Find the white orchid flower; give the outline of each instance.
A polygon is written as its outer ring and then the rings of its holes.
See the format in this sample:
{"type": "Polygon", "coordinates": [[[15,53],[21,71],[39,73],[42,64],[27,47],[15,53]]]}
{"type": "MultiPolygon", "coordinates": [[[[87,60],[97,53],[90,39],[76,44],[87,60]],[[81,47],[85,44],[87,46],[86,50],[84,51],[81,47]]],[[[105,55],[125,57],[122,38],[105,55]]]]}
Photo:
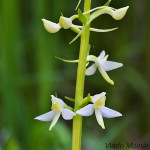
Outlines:
{"type": "Polygon", "coordinates": [[[113,85],[114,83],[114,81],[110,79],[107,73],[106,72],[106,71],[110,71],[111,70],[116,69],[123,66],[123,64],[121,63],[111,61],[107,61],[108,55],[105,56],[105,51],[102,51],[98,57],[96,57],[92,55],[90,55],[87,57],[87,61],[93,61],[94,63],[94,64],[87,68],[86,71],[86,75],[88,75],[89,76],[94,74],[97,68],[98,68],[100,72],[104,78],[107,82],[113,85]]]}
{"type": "Polygon", "coordinates": [[[52,122],[49,129],[50,131],[57,122],[61,114],[62,114],[62,117],[66,120],[70,120],[77,114],[72,111],[66,108],[65,107],[65,102],[64,104],[63,100],[60,99],[55,97],[56,96],[51,95],[52,101],[52,111],[50,111],[46,113],[35,118],[33,118],[41,121],[51,121],[52,119],[52,122]]]}
{"type": "Polygon", "coordinates": [[[105,97],[106,93],[104,92],[100,93],[102,94],[98,94],[93,96],[91,102],[94,104],[89,104],[86,106],[77,111],[76,113],[82,116],[91,116],[95,110],[95,112],[96,118],[99,125],[104,129],[105,129],[103,118],[103,117],[107,118],[111,118],[118,117],[122,116],[122,114],[116,111],[104,106],[105,105],[106,95],[105,97]]]}

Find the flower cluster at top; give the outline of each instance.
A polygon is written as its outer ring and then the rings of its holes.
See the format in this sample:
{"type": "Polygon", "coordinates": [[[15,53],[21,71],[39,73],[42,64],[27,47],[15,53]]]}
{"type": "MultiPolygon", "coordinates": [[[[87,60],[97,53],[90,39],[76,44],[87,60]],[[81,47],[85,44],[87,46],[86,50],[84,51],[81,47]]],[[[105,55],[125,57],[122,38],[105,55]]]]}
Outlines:
{"type": "MultiPolygon", "coordinates": [[[[125,15],[129,7],[129,6],[118,9],[113,8],[108,6],[100,6],[102,7],[97,7],[86,12],[82,13],[80,9],[78,9],[78,14],[76,15],[74,15],[69,18],[62,16],[60,16],[59,23],[55,23],[47,20],[46,19],[42,19],[42,20],[44,24],[45,29],[50,33],[54,33],[58,32],[61,28],[65,29],[69,29],[69,28],[73,31],[79,34],[70,42],[70,44],[76,40],[82,33],[91,22],[95,19],[101,15],[106,14],[110,15],[111,16],[116,20],[121,20],[125,15]],[[75,25],[71,22],[76,19],[78,19],[84,26],[75,25]],[[88,21],[84,15],[91,13],[92,12],[91,16],[90,14],[90,18],[88,21]]],[[[118,28],[106,29],[102,29],[90,28],[91,31],[98,32],[109,32],[117,29],[118,28]]]]}
{"type": "MultiPolygon", "coordinates": [[[[79,109],[76,111],[72,108],[66,104],[65,104],[63,100],[51,95],[52,105],[52,110],[46,113],[35,118],[35,119],[43,121],[52,121],[49,130],[51,130],[58,120],[61,115],[66,120],[71,120],[74,116],[78,115],[85,116],[91,116],[95,111],[95,115],[98,123],[104,130],[105,128],[103,117],[108,118],[120,117],[122,114],[116,111],[109,108],[105,107],[106,95],[105,91],[101,93],[93,96],[90,96],[90,94],[82,100],[81,100],[79,109]]],[[[110,0],[103,6],[94,8],[89,11],[83,13],[78,8],[78,14],[74,15],[69,18],[67,18],[63,16],[60,17],[59,22],[60,23],[56,23],[46,20],[47,19],[42,19],[45,29],[50,33],[54,33],[58,32],[61,28],[66,29],[70,29],[75,32],[77,33],[77,35],[70,43],[74,42],[91,23],[92,21],[101,15],[106,14],[110,15],[111,16],[116,20],[121,20],[125,15],[129,7],[129,6],[118,9],[113,8],[108,6],[110,1],[110,0]],[[74,19],[77,19],[84,25],[82,26],[72,24],[74,19]],[[86,14],[90,14],[90,18],[87,20],[85,16],[86,14]]],[[[106,72],[123,66],[123,64],[121,63],[116,62],[112,61],[108,61],[108,55],[105,54],[105,51],[102,51],[98,57],[97,57],[93,55],[88,55],[86,60],[87,62],[86,70],[85,75],[89,76],[94,74],[96,71],[98,69],[102,76],[106,81],[112,85],[114,85],[114,81],[110,79],[110,78],[106,72]],[[88,67],[88,63],[91,61],[95,63],[88,67]]],[[[108,32],[114,30],[118,28],[108,29],[102,29],[90,28],[91,31],[98,32],[108,32]]],[[[74,63],[78,63],[80,61],[78,60],[67,60],[57,57],[59,59],[66,62],[74,63]]],[[[74,99],[67,97],[65,98],[72,101],[76,101],[74,99]]]]}

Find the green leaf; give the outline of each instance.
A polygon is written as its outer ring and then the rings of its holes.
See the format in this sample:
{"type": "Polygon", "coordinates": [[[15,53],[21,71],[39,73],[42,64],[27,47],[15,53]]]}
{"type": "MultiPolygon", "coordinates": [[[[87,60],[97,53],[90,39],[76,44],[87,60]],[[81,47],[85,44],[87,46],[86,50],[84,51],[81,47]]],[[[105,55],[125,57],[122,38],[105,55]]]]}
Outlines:
{"type": "Polygon", "coordinates": [[[80,108],[84,107],[85,106],[89,103],[92,98],[92,95],[91,97],[89,92],[87,96],[88,97],[86,97],[81,101],[80,108]]]}
{"type": "Polygon", "coordinates": [[[66,99],[73,102],[76,100],[67,96],[65,96],[65,100],[66,99]]]}
{"type": "Polygon", "coordinates": [[[86,24],[86,18],[80,9],[78,9],[78,20],[84,24],[86,24]]]}
{"type": "Polygon", "coordinates": [[[109,0],[103,5],[105,6],[109,6],[109,5],[111,2],[111,0],[109,0]]]}

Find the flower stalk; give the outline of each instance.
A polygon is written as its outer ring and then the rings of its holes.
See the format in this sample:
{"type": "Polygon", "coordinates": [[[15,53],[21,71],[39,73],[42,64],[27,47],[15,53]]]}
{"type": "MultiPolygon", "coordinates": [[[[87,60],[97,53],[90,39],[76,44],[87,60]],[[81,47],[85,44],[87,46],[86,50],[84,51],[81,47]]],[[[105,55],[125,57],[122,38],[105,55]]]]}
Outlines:
{"type": "MultiPolygon", "coordinates": [[[[88,52],[88,48],[90,35],[90,23],[87,28],[83,32],[81,35],[80,51],[79,54],[79,60],[77,72],[76,88],[75,99],[75,104],[74,111],[77,111],[79,109],[82,98],[83,100],[84,87],[85,77],[86,65],[86,61],[88,52]]],[[[73,119],[73,127],[72,144],[72,150],[79,150],[81,149],[81,145],[82,127],[82,116],[76,115],[73,119]]],[[[91,0],[85,0],[84,3],[84,12],[89,11],[91,6],[91,0]]],[[[88,21],[90,17],[90,14],[86,14],[85,16],[88,21]]]]}
{"type": "MultiPolygon", "coordinates": [[[[36,119],[42,121],[52,121],[49,130],[51,130],[57,122],[61,115],[65,120],[69,120],[73,119],[73,123],[72,146],[72,150],[81,150],[82,125],[82,116],[91,116],[95,111],[96,118],[99,125],[105,130],[104,120],[103,122],[103,117],[108,118],[120,117],[122,114],[105,106],[105,101],[106,99],[105,92],[92,96],[89,94],[84,99],[84,89],[85,75],[90,76],[88,75],[92,75],[96,72],[97,68],[101,74],[106,81],[114,86],[114,81],[110,79],[110,78],[106,72],[122,67],[124,64],[112,61],[108,61],[108,55],[105,55],[105,51],[102,51],[98,57],[93,55],[89,55],[90,51],[90,46],[89,42],[90,36],[90,31],[99,32],[109,32],[117,29],[118,28],[107,29],[103,29],[89,28],[92,21],[101,15],[106,14],[110,15],[113,19],[117,20],[121,20],[125,15],[129,7],[129,6],[118,9],[113,8],[109,6],[111,0],[110,0],[103,6],[97,7],[90,10],[91,4],[91,0],[84,0],[84,9],[83,13],[79,8],[78,10],[78,14],[74,15],[69,18],[60,15],[59,23],[55,23],[51,21],[45,20],[47,19],[42,19],[45,29],[50,33],[54,33],[58,32],[61,28],[64,29],[70,29],[78,34],[70,43],[70,44],[74,42],[80,36],[80,43],[79,60],[66,60],[56,56],[56,58],[65,62],[74,63],[78,63],[76,83],[75,98],[71,98],[67,96],[65,98],[70,101],[74,102],[74,108],[71,107],[64,103],[62,99],[61,99],[56,96],[51,95],[52,105],[52,110],[46,113],[35,118],[36,119]],[[82,26],[77,25],[73,24],[73,19],[78,19],[82,24],[82,26]],[[90,61],[95,63],[89,66],[88,66],[90,61]]],[[[81,0],[79,0],[78,6],[80,4],[81,0]]]]}

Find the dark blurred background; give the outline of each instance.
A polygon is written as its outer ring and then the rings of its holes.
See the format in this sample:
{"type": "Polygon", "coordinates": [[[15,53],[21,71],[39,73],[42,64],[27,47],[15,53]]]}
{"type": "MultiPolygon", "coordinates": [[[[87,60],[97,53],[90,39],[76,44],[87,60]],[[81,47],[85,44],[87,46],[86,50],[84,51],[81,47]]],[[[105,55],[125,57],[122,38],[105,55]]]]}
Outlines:
{"type": "MultiPolygon", "coordinates": [[[[71,139],[72,121],[65,121],[61,118],[51,132],[47,131],[51,122],[41,122],[33,119],[35,117],[51,110],[51,102],[50,95],[56,92],[60,98],[64,99],[64,96],[74,97],[75,93],[76,72],[77,64],[62,63],[53,56],[61,57],[67,59],[77,59],[78,57],[80,40],[79,39],[70,45],[68,43],[77,35],[70,30],[65,30],[61,29],[57,34],[50,34],[45,31],[41,19],[44,18],[55,22],[59,22],[59,17],[62,11],[64,16],[69,17],[76,13],[75,8],[79,0],[27,0],[23,1],[19,0],[1,0],[0,3],[0,150],[71,150],[71,139]]],[[[130,5],[130,7],[124,19],[120,21],[115,21],[109,15],[104,15],[96,19],[90,26],[100,28],[107,28],[120,27],[115,31],[107,33],[95,33],[91,32],[90,45],[91,43],[91,54],[98,56],[103,49],[110,55],[109,60],[121,62],[125,65],[121,68],[107,73],[115,82],[114,86],[107,84],[97,70],[95,75],[86,78],[85,85],[85,97],[89,91],[92,95],[106,91],[107,95],[106,105],[111,108],[121,112],[124,117],[112,119],[104,119],[106,130],[102,130],[97,123],[94,115],[83,120],[82,150],[105,150],[105,143],[122,143],[131,142],[150,143],[150,64],[150,13],[149,8],[150,4],[150,0],[113,0],[110,6],[118,8],[130,5]]],[[[107,0],[92,0],[92,8],[102,5],[107,0]]],[[[83,0],[79,8],[83,9],[83,0]]],[[[74,105],[66,100],[66,104],[74,105]]]]}

